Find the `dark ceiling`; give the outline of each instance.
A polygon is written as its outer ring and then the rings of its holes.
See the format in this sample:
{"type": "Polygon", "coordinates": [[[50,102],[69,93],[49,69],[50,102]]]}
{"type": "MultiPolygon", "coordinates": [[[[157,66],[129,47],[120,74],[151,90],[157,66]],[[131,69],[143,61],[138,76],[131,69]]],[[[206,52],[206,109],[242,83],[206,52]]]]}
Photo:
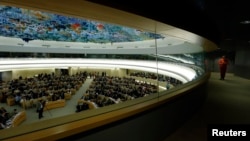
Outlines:
{"type": "MultiPolygon", "coordinates": [[[[232,1],[228,0],[227,1],[223,0],[157,0],[151,1],[143,0],[145,1],[139,0],[130,1],[128,0],[102,0],[104,1],[96,0],[88,0],[88,1],[97,3],[115,8],[129,12],[149,18],[171,25],[178,27],[205,37],[220,46],[228,42],[241,42],[246,43],[249,47],[250,35],[250,24],[242,24],[239,22],[246,20],[250,20],[250,8],[246,0],[237,0],[232,1]]],[[[228,49],[233,49],[229,47],[228,49]]]]}

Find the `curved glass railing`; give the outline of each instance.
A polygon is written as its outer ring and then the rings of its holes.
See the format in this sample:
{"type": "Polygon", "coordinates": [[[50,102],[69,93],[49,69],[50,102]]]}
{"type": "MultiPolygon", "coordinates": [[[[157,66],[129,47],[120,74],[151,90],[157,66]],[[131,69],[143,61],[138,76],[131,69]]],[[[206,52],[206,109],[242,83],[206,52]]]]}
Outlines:
{"type": "MultiPolygon", "coordinates": [[[[100,11],[103,7],[84,1],[82,2],[87,5],[84,10],[89,10],[95,14],[92,18],[84,13],[73,11],[81,7],[73,6],[65,11],[62,9],[68,7],[63,4],[53,4],[43,11],[43,7],[38,6],[41,1],[33,3],[19,3],[17,0],[12,3],[4,2],[0,7],[0,55],[1,93],[5,99],[1,99],[3,103],[7,103],[7,97],[15,97],[21,94],[28,99],[36,99],[32,97],[27,98],[30,93],[19,87],[15,87],[14,82],[22,83],[26,88],[44,91],[46,97],[53,95],[58,96],[56,99],[51,98],[44,99],[48,102],[63,98],[56,93],[62,89],[74,89],[79,90],[71,80],[77,81],[81,81],[80,86],[84,85],[86,79],[93,81],[82,95],[82,99],[93,109],[49,119],[49,124],[43,124],[47,121],[36,121],[29,125],[13,127],[6,129],[0,131],[0,133],[10,132],[5,138],[45,129],[107,113],[152,100],[157,100],[160,96],[169,94],[172,90],[193,82],[206,74],[204,53],[209,50],[214,49],[215,45],[211,42],[199,36],[168,25],[131,14],[125,13],[104,7],[107,11],[103,13],[108,15],[114,11],[114,18],[96,19],[97,16],[101,18],[100,11]],[[51,80],[63,80],[65,85],[58,88],[59,83],[51,80]],[[56,10],[55,5],[61,5],[62,10],[52,12],[56,10]],[[33,86],[26,85],[26,80],[32,81],[33,86]],[[38,77],[45,74],[47,78],[41,79],[38,77]],[[133,19],[140,19],[141,21],[132,23],[133,19]],[[121,19],[116,21],[114,20],[120,16],[125,16],[121,19]],[[76,79],[82,76],[82,80],[76,79]],[[96,8],[94,10],[88,7],[96,8]],[[117,16],[115,12],[119,13],[117,16]]],[[[35,98],[40,98],[45,95],[40,95],[35,98]]],[[[26,120],[29,120],[28,115],[26,120]]]]}

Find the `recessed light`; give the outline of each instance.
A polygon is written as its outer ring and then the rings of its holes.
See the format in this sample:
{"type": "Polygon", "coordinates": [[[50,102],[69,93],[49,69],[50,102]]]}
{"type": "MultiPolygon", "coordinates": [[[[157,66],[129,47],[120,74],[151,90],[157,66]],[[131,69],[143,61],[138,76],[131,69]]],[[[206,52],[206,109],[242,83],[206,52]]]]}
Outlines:
{"type": "Polygon", "coordinates": [[[246,20],[244,21],[239,22],[242,24],[250,24],[250,20],[246,20]]]}

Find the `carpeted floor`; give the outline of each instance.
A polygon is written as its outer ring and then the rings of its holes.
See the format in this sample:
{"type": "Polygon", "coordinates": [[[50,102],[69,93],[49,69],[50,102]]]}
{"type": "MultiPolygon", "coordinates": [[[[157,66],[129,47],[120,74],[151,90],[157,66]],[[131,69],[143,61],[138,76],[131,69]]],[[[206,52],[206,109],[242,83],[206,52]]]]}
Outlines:
{"type": "Polygon", "coordinates": [[[175,132],[163,141],[206,141],[208,136],[207,131],[210,133],[210,129],[209,126],[213,124],[219,124],[231,126],[231,124],[245,124],[250,126],[250,80],[238,77],[228,73],[225,80],[219,80],[219,73],[211,73],[211,77],[210,77],[208,85],[207,84],[208,90],[208,95],[206,100],[203,106],[199,110],[196,114],[181,127],[175,132]]]}

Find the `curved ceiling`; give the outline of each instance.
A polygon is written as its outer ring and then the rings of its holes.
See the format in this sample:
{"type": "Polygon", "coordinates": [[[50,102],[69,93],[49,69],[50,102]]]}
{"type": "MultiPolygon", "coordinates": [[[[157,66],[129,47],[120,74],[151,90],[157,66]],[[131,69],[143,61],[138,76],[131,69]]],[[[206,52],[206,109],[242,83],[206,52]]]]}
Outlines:
{"type": "Polygon", "coordinates": [[[89,43],[87,42],[96,43],[106,43],[127,42],[142,41],[147,40],[160,39],[165,37],[157,34],[140,30],[117,25],[94,21],[92,20],[83,19],[55,14],[33,10],[8,6],[0,6],[0,36],[9,37],[20,38],[27,42],[34,40],[56,41],[71,42],[76,42],[89,43]]]}
{"type": "Polygon", "coordinates": [[[34,52],[38,52],[89,53],[100,53],[133,54],[137,52],[148,54],[155,54],[155,46],[161,48],[163,54],[192,53],[203,51],[210,51],[216,49],[216,45],[212,42],[202,37],[184,30],[162,23],[139,16],[115,9],[100,5],[85,1],[76,0],[73,4],[66,1],[53,0],[55,1],[39,0],[35,1],[29,0],[1,0],[0,4],[10,6],[14,6],[24,8],[24,9],[1,6],[0,9],[0,16],[1,28],[0,35],[2,35],[1,39],[1,51],[34,52]]]}
{"type": "Polygon", "coordinates": [[[130,12],[175,26],[197,34],[207,38],[213,41],[220,46],[221,49],[228,50],[235,50],[238,48],[235,44],[249,48],[250,36],[250,13],[249,2],[246,0],[231,1],[225,0],[169,0],[141,1],[133,2],[126,0],[124,0],[117,2],[114,0],[106,0],[102,1],[98,0],[87,0],[89,1],[97,3],[130,12]]]}
{"type": "Polygon", "coordinates": [[[198,75],[195,71],[195,70],[189,67],[181,65],[177,65],[172,63],[164,62],[159,61],[159,66],[156,67],[155,62],[156,61],[148,61],[136,60],[138,61],[122,59],[124,60],[122,60],[116,59],[118,60],[102,59],[85,59],[59,58],[61,59],[55,58],[51,58],[43,59],[45,58],[39,59],[41,58],[33,59],[26,58],[22,59],[4,59],[0,63],[0,72],[2,71],[19,69],[46,68],[52,68],[50,67],[62,68],[75,67],[75,68],[79,67],[86,68],[100,68],[119,69],[123,69],[138,70],[155,73],[158,68],[158,73],[160,74],[172,77],[177,79],[183,82],[184,83],[186,83],[193,80],[198,75]]]}

